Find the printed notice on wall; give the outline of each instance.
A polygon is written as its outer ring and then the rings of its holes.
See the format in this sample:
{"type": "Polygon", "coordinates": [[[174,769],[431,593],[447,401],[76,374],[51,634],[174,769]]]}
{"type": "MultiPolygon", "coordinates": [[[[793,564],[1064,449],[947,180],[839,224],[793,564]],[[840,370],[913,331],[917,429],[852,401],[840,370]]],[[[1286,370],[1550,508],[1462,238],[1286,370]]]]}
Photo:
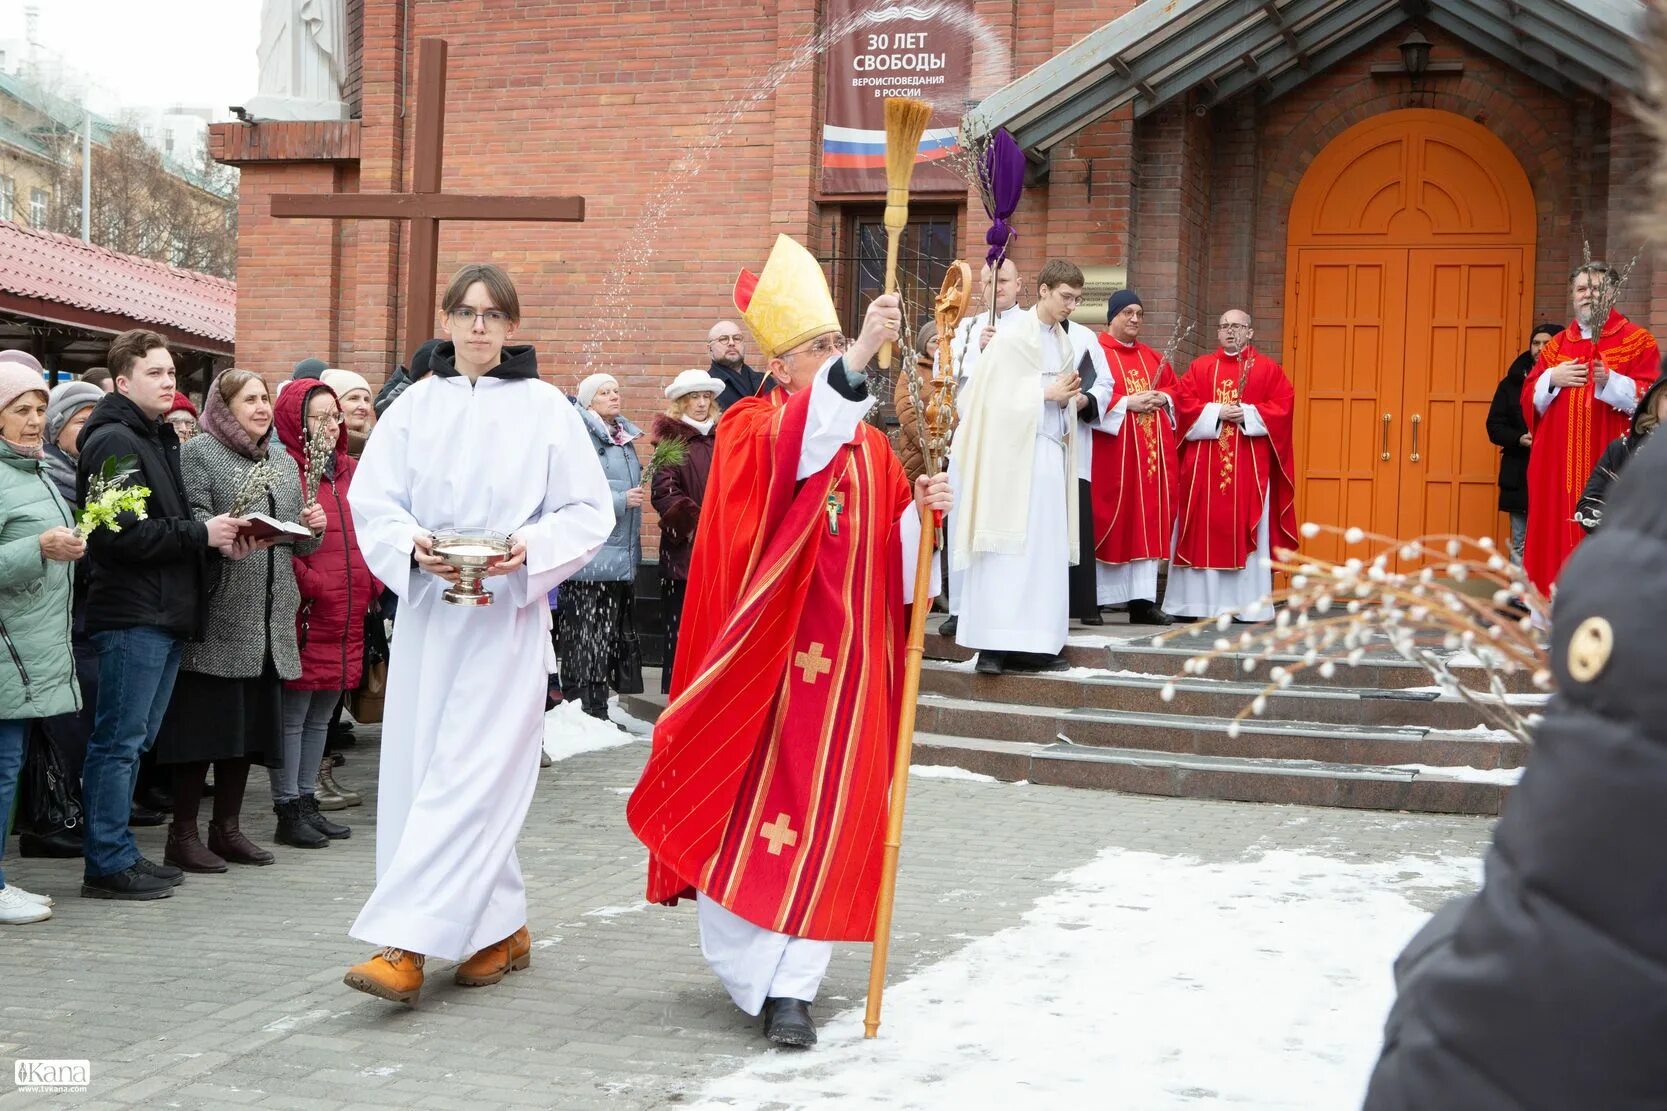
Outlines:
{"type": "Polygon", "coordinates": [[[942,161],[957,148],[957,134],[969,92],[973,50],[970,32],[973,4],[934,4],[930,10],[903,5],[875,10],[864,20],[857,16],[872,9],[872,0],[826,0],[824,27],[835,28],[854,23],[854,29],[838,38],[827,51],[822,142],[822,191],[827,194],[882,193],[886,192],[884,99],[896,96],[923,98],[933,105],[933,115],[921,142],[911,188],[917,191],[964,191],[965,183],[942,161]]]}

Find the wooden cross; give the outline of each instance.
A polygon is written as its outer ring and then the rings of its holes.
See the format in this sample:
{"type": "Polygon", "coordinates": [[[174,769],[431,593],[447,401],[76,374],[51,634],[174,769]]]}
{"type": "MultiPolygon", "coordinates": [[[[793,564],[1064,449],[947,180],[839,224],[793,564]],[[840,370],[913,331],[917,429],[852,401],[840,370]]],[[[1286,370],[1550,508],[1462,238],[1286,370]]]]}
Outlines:
{"type": "Polygon", "coordinates": [[[837,537],[839,533],[838,521],[843,512],[845,501],[845,495],[838,491],[827,494],[825,509],[827,517],[829,535],[837,537]]]}
{"type": "Polygon", "coordinates": [[[819,677],[831,671],[833,662],[822,655],[823,643],[813,641],[808,651],[800,651],[795,657],[794,666],[801,669],[803,673],[803,682],[814,685],[819,677]]]}
{"type": "Polygon", "coordinates": [[[404,193],[285,194],[271,196],[270,214],[276,218],[380,219],[408,221],[410,229],[403,350],[407,367],[413,351],[434,334],[439,232],[441,220],[560,222],[579,222],[585,219],[585,198],[576,196],[512,196],[441,193],[444,128],[447,42],[439,38],[420,39],[412,191],[404,193]]]}
{"type": "Polygon", "coordinates": [[[769,842],[768,850],[771,855],[780,856],[784,846],[790,848],[796,846],[798,833],[791,829],[789,815],[784,812],[780,812],[773,823],[762,825],[758,835],[769,842]]]}

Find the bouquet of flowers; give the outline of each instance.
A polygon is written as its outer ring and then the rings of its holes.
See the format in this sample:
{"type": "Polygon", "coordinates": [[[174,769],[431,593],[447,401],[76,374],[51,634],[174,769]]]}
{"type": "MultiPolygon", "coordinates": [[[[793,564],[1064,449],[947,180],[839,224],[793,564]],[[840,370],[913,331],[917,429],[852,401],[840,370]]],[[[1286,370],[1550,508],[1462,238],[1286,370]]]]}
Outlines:
{"type": "Polygon", "coordinates": [[[84,539],[101,527],[113,532],[121,531],[120,516],[130,514],[141,520],[147,518],[146,504],[152,490],[142,485],[129,485],[128,481],[137,473],[136,456],[107,458],[99,473],[89,480],[84,508],[78,513],[75,531],[78,537],[84,539]]]}

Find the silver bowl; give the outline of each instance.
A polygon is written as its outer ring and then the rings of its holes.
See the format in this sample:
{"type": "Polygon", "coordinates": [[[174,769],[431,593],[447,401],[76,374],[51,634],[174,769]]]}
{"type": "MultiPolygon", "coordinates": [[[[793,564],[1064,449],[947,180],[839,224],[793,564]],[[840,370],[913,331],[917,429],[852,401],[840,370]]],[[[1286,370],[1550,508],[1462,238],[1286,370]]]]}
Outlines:
{"type": "Polygon", "coordinates": [[[462,606],[485,606],[492,604],[492,595],[482,587],[487,570],[509,557],[514,543],[508,535],[491,529],[468,527],[455,527],[435,531],[432,552],[459,570],[460,582],[443,593],[443,601],[462,606]]]}

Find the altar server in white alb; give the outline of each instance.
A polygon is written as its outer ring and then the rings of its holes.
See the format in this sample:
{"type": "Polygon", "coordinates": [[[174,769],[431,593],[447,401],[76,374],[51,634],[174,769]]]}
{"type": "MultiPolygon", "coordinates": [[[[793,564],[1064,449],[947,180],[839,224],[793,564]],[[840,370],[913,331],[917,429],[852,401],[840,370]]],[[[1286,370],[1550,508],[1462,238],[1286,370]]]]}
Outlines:
{"type": "Polygon", "coordinates": [[[415,1003],[423,981],[425,957],[461,961],[454,979],[469,987],[496,983],[529,963],[528,904],[514,846],[533,795],[539,766],[547,675],[553,671],[548,593],[598,552],[614,525],[610,491],[578,413],[557,388],[539,380],[533,347],[506,346],[520,320],[518,295],[506,272],[493,265],[470,265],[454,276],[441,304],[448,341],[435,348],[428,377],[412,386],[376,427],[356,475],[352,511],[362,552],[375,576],[400,596],[390,663],[380,771],[376,888],[349,932],[381,951],[345,974],[348,986],[395,1002],[415,1003]],[[490,606],[468,607],[444,603],[442,593],[458,573],[433,553],[433,533],[452,527],[490,528],[512,536],[511,557],[489,573],[490,606]]]}
{"type": "Polygon", "coordinates": [[[957,493],[957,515],[952,518],[951,569],[965,571],[956,642],[979,652],[977,671],[991,675],[1013,670],[1057,670],[1066,666],[1061,656],[1070,621],[1069,572],[1081,560],[1081,530],[1090,528],[1079,501],[1079,472],[1086,462],[1077,445],[1084,414],[1103,413],[1110,403],[1110,378],[1088,352],[1086,329],[1066,328],[1066,320],[1082,298],[1083,274],[1067,260],[1050,260],[1038,274],[1038,302],[985,348],[963,400],[954,449],[962,489],[957,493]],[[1078,368],[1088,358],[1098,380],[1084,393],[1078,368]]]}

